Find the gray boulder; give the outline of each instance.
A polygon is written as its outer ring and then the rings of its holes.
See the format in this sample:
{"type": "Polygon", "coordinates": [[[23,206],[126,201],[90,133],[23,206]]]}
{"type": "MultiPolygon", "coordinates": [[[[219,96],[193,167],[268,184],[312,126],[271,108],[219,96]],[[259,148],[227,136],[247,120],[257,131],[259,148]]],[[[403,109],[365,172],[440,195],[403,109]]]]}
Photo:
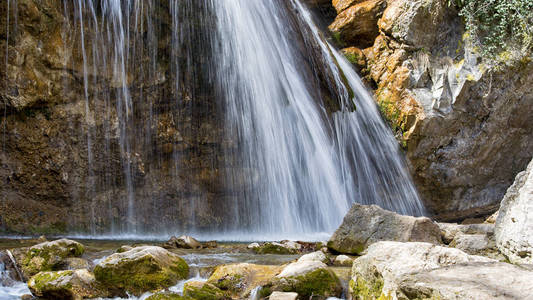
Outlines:
{"type": "Polygon", "coordinates": [[[427,242],[435,244],[441,244],[441,232],[439,226],[428,218],[424,217],[415,217],[400,215],[383,209],[375,205],[365,206],[367,205],[354,204],[344,219],[342,224],[333,235],[328,243],[328,248],[338,253],[355,254],[360,254],[370,245],[376,242],[383,241],[416,242],[427,242]]]}
{"type": "Polygon", "coordinates": [[[353,299],[377,299],[383,296],[386,299],[398,299],[401,294],[398,289],[398,285],[405,274],[414,274],[425,271],[453,265],[483,262],[497,262],[494,260],[479,256],[470,255],[458,249],[444,247],[435,245],[428,243],[412,242],[408,243],[392,242],[378,242],[369,247],[366,255],[358,258],[354,261],[352,269],[352,278],[350,282],[350,289],[353,299]]]}
{"type": "Polygon", "coordinates": [[[499,250],[513,263],[528,264],[533,264],[533,160],[524,172],[518,174],[513,184],[507,191],[506,195],[502,201],[496,223],[495,232],[496,243],[499,250]]]}

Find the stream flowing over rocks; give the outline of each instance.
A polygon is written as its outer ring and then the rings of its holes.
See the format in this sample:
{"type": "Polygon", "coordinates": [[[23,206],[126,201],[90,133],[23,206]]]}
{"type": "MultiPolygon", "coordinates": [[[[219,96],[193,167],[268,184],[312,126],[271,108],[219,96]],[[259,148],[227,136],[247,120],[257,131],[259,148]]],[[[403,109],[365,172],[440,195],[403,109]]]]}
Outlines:
{"type": "MultiPolygon", "coordinates": [[[[0,255],[0,300],[462,300],[533,300],[533,55],[529,52],[518,61],[508,50],[487,58],[482,41],[474,39],[460,7],[464,1],[427,0],[1,0],[0,5],[0,255]]],[[[521,26],[533,34],[533,11],[521,26]]]]}

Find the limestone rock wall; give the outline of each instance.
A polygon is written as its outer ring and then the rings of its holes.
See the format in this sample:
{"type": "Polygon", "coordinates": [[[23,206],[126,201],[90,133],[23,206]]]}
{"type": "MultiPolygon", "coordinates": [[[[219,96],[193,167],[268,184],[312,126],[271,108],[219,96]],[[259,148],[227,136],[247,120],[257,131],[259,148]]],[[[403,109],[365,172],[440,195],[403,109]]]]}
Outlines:
{"type": "Polygon", "coordinates": [[[533,153],[533,93],[530,87],[533,83],[533,63],[527,58],[519,62],[501,62],[496,66],[488,63],[480,57],[478,49],[470,44],[463,22],[453,7],[449,7],[445,0],[387,1],[376,0],[358,1],[334,1],[339,16],[329,27],[341,44],[346,47],[344,51],[347,57],[360,68],[370,85],[374,87],[376,99],[384,116],[388,120],[405,150],[414,179],[428,210],[437,218],[443,220],[456,220],[488,214],[496,209],[506,190],[518,172],[524,169],[533,153]],[[372,44],[368,43],[369,38],[373,38],[372,44]]]}
{"type": "MultiPolygon", "coordinates": [[[[93,44],[98,42],[88,20],[81,29],[80,21],[73,15],[74,1],[64,1],[11,0],[0,2],[0,135],[0,233],[118,233],[130,230],[160,233],[171,223],[175,229],[195,228],[200,229],[219,225],[224,214],[223,203],[214,199],[232,198],[232,192],[226,190],[219,173],[231,167],[231,158],[223,159],[223,153],[233,144],[225,138],[222,124],[224,114],[214,100],[213,88],[184,76],[178,92],[175,86],[176,71],[169,60],[171,33],[163,28],[170,28],[172,20],[167,3],[153,12],[158,28],[152,30],[145,24],[131,40],[132,58],[126,62],[129,72],[127,80],[133,109],[126,123],[120,116],[121,86],[105,68],[98,68],[95,57],[106,53],[92,53],[93,44]],[[81,30],[85,35],[88,75],[84,75],[84,63],[80,35],[81,30]],[[135,207],[135,218],[127,218],[131,202],[135,207]],[[88,80],[86,95],[84,79],[88,80]]],[[[184,54],[176,59],[182,61],[190,58],[192,64],[203,65],[210,58],[203,54],[200,43],[190,43],[198,48],[181,50],[199,54],[191,58],[184,54]]],[[[191,18],[190,26],[206,26],[191,18]]],[[[203,38],[200,34],[191,38],[203,38]]]]}

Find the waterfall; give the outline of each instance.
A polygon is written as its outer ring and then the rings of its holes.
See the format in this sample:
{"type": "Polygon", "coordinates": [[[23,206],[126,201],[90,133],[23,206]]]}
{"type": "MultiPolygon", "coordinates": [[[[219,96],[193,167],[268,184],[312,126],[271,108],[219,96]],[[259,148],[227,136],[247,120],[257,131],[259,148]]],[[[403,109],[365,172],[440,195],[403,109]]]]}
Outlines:
{"type": "Polygon", "coordinates": [[[63,0],[63,38],[65,58],[65,73],[72,74],[73,81],[64,80],[63,96],[72,106],[69,126],[77,131],[76,143],[83,163],[79,167],[81,175],[69,179],[68,190],[72,199],[71,234],[105,236],[165,237],[169,235],[187,233],[207,238],[248,240],[316,237],[321,234],[325,237],[338,227],[353,202],[373,204],[405,214],[422,215],[424,210],[392,132],[384,123],[371,96],[350,64],[328,41],[313,21],[313,17],[299,0],[74,0],[63,0]]]}
{"type": "MultiPolygon", "coordinates": [[[[247,185],[242,194],[243,201],[236,207],[234,229],[245,227],[258,233],[282,233],[296,236],[301,233],[330,232],[336,228],[353,201],[378,205],[401,213],[419,215],[423,213],[423,208],[404,164],[396,141],[381,119],[374,102],[349,64],[320,34],[307,10],[297,1],[249,1],[215,0],[220,43],[218,68],[221,94],[226,102],[229,134],[238,138],[238,153],[242,161],[241,168],[253,171],[245,180],[247,185]],[[298,48],[299,34],[303,36],[307,47],[318,46],[320,59],[334,79],[330,84],[340,98],[340,109],[329,116],[309,75],[305,69],[311,67],[313,72],[322,71],[316,66],[309,66],[301,56],[309,53],[298,48]],[[354,113],[350,108],[353,100],[358,109],[354,113]],[[290,22],[291,18],[296,18],[296,24],[290,22]]],[[[231,173],[232,178],[243,175],[231,173]]]]}

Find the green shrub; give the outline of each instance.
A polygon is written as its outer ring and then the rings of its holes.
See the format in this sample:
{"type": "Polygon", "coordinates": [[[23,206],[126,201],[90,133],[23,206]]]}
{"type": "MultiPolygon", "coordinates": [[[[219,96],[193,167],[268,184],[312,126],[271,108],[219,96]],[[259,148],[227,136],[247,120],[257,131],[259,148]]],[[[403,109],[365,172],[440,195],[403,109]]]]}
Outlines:
{"type": "Polygon", "coordinates": [[[464,18],[466,24],[466,28],[474,39],[479,41],[482,54],[496,59],[502,53],[513,53],[513,57],[520,58],[530,55],[533,48],[533,0],[447,0],[449,5],[457,7],[460,15],[464,18]]]}

